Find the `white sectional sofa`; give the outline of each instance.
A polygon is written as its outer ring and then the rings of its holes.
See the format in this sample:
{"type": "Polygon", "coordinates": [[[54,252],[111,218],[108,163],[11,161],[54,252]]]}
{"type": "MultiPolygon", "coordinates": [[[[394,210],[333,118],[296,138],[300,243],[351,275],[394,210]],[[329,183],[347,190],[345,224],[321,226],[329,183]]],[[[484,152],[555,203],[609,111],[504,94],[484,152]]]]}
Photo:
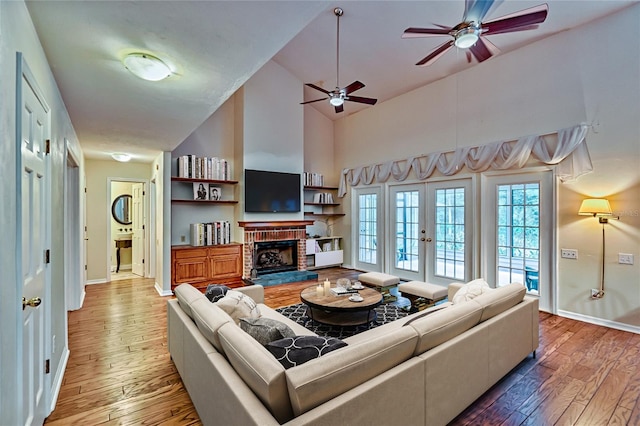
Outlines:
{"type": "MultiPolygon", "coordinates": [[[[268,350],[244,331],[224,312],[193,287],[185,283],[176,289],[177,299],[168,300],[168,343],[171,356],[204,425],[366,425],[445,425],[455,417],[538,347],[538,300],[525,295],[525,287],[520,284],[511,284],[483,294],[471,300],[431,311],[423,311],[345,339],[346,346],[300,365],[285,369],[268,350]]],[[[276,319],[288,325],[297,334],[308,335],[312,333],[263,304],[263,289],[260,285],[238,289],[256,301],[263,317],[276,319]]],[[[449,288],[449,301],[461,286],[452,284],[449,288]]]]}

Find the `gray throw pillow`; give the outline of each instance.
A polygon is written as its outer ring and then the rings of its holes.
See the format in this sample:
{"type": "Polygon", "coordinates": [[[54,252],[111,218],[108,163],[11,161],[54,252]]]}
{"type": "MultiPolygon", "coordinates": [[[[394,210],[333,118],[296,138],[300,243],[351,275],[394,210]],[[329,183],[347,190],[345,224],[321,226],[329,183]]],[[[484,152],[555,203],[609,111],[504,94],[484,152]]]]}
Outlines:
{"type": "Polygon", "coordinates": [[[224,285],[215,284],[211,284],[207,286],[204,294],[213,304],[225,296],[227,292],[230,288],[224,285]]]}
{"type": "Polygon", "coordinates": [[[327,353],[348,345],[344,342],[335,338],[315,336],[297,336],[274,341],[267,344],[266,347],[286,369],[300,365],[306,362],[319,357],[327,353]]]}
{"type": "Polygon", "coordinates": [[[259,318],[240,318],[239,327],[246,332],[261,344],[265,345],[273,341],[289,337],[295,337],[294,331],[287,325],[274,319],[261,317],[259,318]]]}

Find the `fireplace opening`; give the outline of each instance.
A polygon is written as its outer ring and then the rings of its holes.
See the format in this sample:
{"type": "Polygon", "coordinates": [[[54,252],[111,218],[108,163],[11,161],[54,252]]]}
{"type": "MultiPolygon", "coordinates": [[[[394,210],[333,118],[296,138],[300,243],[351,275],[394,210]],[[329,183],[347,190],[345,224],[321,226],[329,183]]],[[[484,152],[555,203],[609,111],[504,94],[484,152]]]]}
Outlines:
{"type": "Polygon", "coordinates": [[[286,240],[284,241],[277,241],[255,242],[255,248],[254,263],[253,267],[258,275],[268,274],[277,272],[294,271],[298,269],[297,260],[298,262],[298,248],[297,240],[286,240]]]}

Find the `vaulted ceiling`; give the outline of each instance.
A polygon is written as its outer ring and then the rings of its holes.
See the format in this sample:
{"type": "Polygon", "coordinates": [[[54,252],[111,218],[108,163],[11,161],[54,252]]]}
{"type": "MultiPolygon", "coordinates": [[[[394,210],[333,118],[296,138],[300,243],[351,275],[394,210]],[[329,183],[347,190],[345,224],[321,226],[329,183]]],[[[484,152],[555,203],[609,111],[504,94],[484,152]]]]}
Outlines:
{"type": "MultiPolygon", "coordinates": [[[[312,83],[331,90],[336,86],[336,18],[332,10],[338,5],[345,10],[340,23],[340,87],[358,79],[366,85],[356,95],[376,98],[381,102],[477,64],[468,62],[464,52],[453,49],[428,68],[413,65],[447,39],[442,37],[400,39],[406,27],[454,26],[462,20],[465,0],[433,1],[347,1],[341,2],[301,1],[27,1],[28,8],[84,152],[88,158],[107,158],[113,152],[130,152],[136,161],[149,161],[161,151],[173,149],[219,107],[263,65],[272,59],[295,75],[303,83],[312,83]],[[156,54],[174,67],[175,74],[161,82],[148,82],[133,76],[122,66],[121,59],[133,50],[156,54]]],[[[556,33],[576,27],[629,6],[637,1],[589,1],[547,0],[549,11],[546,21],[535,30],[493,35],[489,38],[503,54],[556,33]]],[[[534,6],[544,1],[505,1],[497,0],[486,17],[492,19],[534,6]]],[[[343,113],[337,115],[327,102],[317,102],[300,108],[316,108],[332,120],[372,107],[350,102],[345,104],[343,113]]],[[[305,87],[304,100],[322,98],[322,93],[305,87]]]]}

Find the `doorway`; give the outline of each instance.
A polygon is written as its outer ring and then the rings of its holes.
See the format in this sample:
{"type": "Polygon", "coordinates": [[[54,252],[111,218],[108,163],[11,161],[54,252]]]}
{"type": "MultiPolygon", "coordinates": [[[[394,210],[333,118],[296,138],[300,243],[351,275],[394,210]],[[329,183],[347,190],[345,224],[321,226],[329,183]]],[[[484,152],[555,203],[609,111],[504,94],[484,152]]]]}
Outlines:
{"type": "Polygon", "coordinates": [[[108,204],[110,211],[107,220],[108,249],[107,254],[107,281],[137,278],[150,276],[148,264],[145,260],[149,258],[149,239],[146,231],[149,223],[148,181],[140,179],[116,178],[108,178],[108,204]]]}

